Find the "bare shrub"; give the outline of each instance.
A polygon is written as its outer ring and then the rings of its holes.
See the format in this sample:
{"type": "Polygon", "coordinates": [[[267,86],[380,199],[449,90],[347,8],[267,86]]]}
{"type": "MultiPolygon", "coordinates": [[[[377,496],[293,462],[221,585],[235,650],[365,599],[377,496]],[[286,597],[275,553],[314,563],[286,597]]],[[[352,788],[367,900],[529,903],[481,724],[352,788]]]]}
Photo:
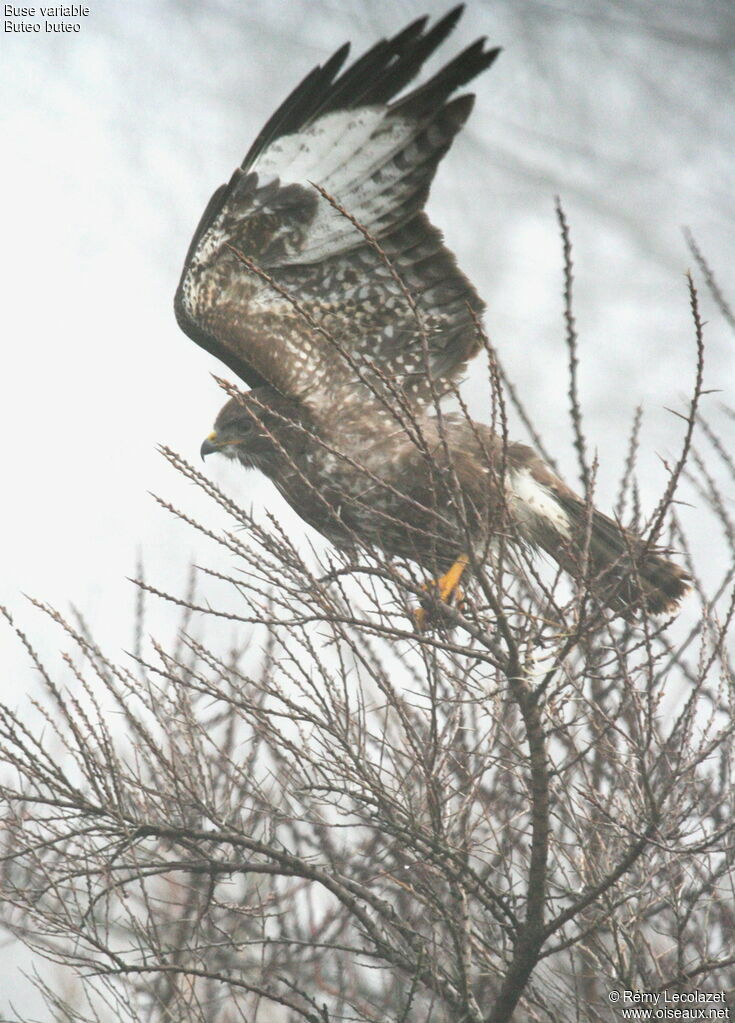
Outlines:
{"type": "MultiPolygon", "coordinates": [[[[167,460],[229,514],[232,526],[220,533],[162,501],[167,510],[206,534],[219,551],[183,597],[163,592],[141,577],[136,651],[119,665],[97,647],[82,622],[38,603],[75,648],[62,680],[52,677],[19,630],[47,691],[33,725],[8,707],[0,709],[5,816],[2,891],[5,926],[50,962],[72,967],[83,981],[81,996],[66,997],[39,980],[57,1019],[396,1021],[610,1020],[609,991],[728,992],[735,982],[732,810],[733,692],[726,640],[735,606],[735,522],[715,479],[735,477],[725,435],[734,415],[702,420],[702,326],[692,284],[696,387],[684,418],[682,449],[650,521],[643,523],[635,485],[640,416],[635,419],[616,512],[653,543],[661,530],[684,558],[695,586],[680,619],[621,621],[598,607],[589,586],[570,584],[510,541],[474,569],[475,580],[458,606],[440,609],[410,564],[390,563],[376,551],[305,553],[273,519],[248,513],[178,454],[164,449],[167,460]],[[718,584],[702,580],[675,509],[679,485],[687,485],[717,534],[718,584]],[[181,605],[182,627],[174,645],[145,640],[145,602],[152,597],[181,605]],[[436,628],[418,632],[412,610],[423,600],[436,628]]],[[[576,387],[576,339],[571,304],[571,254],[566,250],[571,422],[588,500],[594,496],[596,467],[589,459],[576,387]]],[[[491,416],[507,441],[507,401],[533,427],[488,343],[491,416]]]]}

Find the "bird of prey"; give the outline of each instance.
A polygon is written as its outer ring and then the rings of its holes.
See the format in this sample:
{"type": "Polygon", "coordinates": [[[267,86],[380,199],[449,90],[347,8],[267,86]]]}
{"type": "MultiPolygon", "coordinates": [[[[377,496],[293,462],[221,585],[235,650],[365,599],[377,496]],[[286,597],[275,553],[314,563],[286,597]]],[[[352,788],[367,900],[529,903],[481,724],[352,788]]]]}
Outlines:
{"type": "Polygon", "coordinates": [[[547,552],[566,572],[585,581],[599,603],[626,617],[673,610],[688,587],[686,573],[641,539],[580,499],[529,446],[505,442],[486,426],[437,408],[441,396],[454,391],[464,368],[483,346],[478,324],[484,305],[423,210],[436,169],[470,114],[475,96],[455,93],[492,64],[499,52],[480,38],[421,84],[406,92],[426,61],[452,31],[463,9],[458,6],[432,25],[422,17],[346,66],[349,44],[311,71],[269,119],[231,179],[214,193],[193,236],[175,299],[176,318],[186,334],[232,369],[251,389],[228,400],[201,449],[203,456],[217,451],[267,474],[297,513],[338,547],[378,549],[390,558],[411,560],[424,568],[447,604],[456,594],[463,571],[472,571],[501,542],[547,552]]]}

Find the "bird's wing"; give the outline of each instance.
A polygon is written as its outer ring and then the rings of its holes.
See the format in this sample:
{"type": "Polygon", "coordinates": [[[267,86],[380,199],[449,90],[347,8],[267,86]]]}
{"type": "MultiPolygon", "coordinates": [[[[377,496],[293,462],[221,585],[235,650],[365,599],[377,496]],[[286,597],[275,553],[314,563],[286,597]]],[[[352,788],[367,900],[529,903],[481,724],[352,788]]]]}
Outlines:
{"type": "Polygon", "coordinates": [[[349,48],[345,46],[307,76],[266,124],[233,177],[214,194],[192,240],[175,300],[178,322],[190,337],[224,362],[252,387],[268,382],[286,396],[317,405],[341,392],[358,394],[389,379],[418,401],[427,400],[429,374],[441,391],[460,371],[479,346],[473,318],[484,307],[423,210],[435,169],[472,109],[473,96],[449,96],[493,62],[498,50],[486,50],[482,39],[466,49],[422,86],[394,100],[454,26],[462,10],[458,7],[428,29],[423,17],[391,39],[381,41],[340,74],[349,48]]]}

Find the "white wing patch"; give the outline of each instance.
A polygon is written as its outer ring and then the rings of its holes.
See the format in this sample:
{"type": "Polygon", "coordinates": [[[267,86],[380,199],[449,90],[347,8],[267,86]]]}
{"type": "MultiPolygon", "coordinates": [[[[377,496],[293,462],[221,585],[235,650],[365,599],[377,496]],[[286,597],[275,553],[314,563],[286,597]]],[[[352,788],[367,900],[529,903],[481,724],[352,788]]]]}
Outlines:
{"type": "MultiPolygon", "coordinates": [[[[263,186],[278,178],[283,185],[297,184],[310,189],[315,182],[336,199],[361,225],[371,230],[411,195],[417,185],[410,178],[418,156],[409,149],[400,165],[394,160],[399,153],[406,151],[421,128],[414,122],[398,116],[388,116],[388,108],[380,106],[326,114],[300,132],[280,138],[270,145],[252,167],[263,186]]],[[[289,264],[314,263],[365,242],[359,230],[320,195],[315,217],[311,223],[302,248],[298,253],[289,253],[289,264]]]]}
{"type": "Polygon", "coordinates": [[[551,524],[565,539],[571,539],[571,524],[567,514],[554,497],[553,492],[535,479],[528,468],[508,472],[509,501],[514,517],[522,529],[527,528],[532,536],[538,520],[551,524]]]}
{"type": "Polygon", "coordinates": [[[278,178],[284,183],[306,184],[310,181],[317,180],[322,183],[347,162],[353,160],[385,117],[386,107],[364,107],[354,111],[340,111],[324,115],[306,128],[296,133],[279,138],[264,151],[251,168],[258,173],[260,179],[278,178]]]}

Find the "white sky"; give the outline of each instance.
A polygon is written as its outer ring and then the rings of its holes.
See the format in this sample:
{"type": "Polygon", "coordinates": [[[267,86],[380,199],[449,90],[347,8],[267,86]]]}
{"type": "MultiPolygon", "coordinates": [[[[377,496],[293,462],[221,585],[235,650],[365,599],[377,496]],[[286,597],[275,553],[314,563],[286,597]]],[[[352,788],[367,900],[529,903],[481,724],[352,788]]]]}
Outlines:
{"type": "MultiPolygon", "coordinates": [[[[358,51],[420,13],[442,14],[449,3],[385,0],[214,0],[206,4],[168,0],[87,0],[91,11],[77,36],[3,34],[0,79],[5,150],[0,165],[4,234],[2,253],[4,360],[1,401],[5,491],[0,507],[1,598],[54,664],[60,639],[22,600],[25,591],[65,609],[75,603],[113,657],[130,645],[134,591],[127,579],[142,554],[150,580],[180,592],[190,564],[210,549],[154,504],[149,490],[215,523],[201,496],[171,470],[154,448],[165,442],[193,462],[223,398],[210,374],[227,372],[177,330],[171,301],[191,233],[210,194],[230,173],[273,108],[308,70],[349,37],[358,51]]],[[[693,339],[683,273],[691,264],[679,228],[689,224],[733,300],[735,101],[732,70],[735,13],[726,2],[474,0],[440,60],[483,34],[506,49],[497,62],[474,86],[478,101],[470,125],[441,167],[428,209],[488,304],[487,324],[494,343],[571,482],[576,471],[566,413],[560,254],[552,197],[561,194],[572,229],[576,268],[576,309],[582,347],[581,385],[591,445],[599,447],[601,504],[612,501],[633,408],[645,404],[641,485],[646,507],[652,510],[666,481],[658,456],[677,452],[683,425],[665,407],[681,408],[694,376],[693,339]]],[[[709,343],[708,384],[732,393],[733,344],[703,291],[709,343]]],[[[242,503],[267,504],[300,528],[268,484],[214,459],[206,466],[242,503]]],[[[0,635],[5,700],[20,705],[36,685],[26,659],[5,629],[0,635]]],[[[479,419],[486,415],[482,374],[468,381],[467,394],[479,419]]],[[[705,572],[710,536],[698,537],[705,572]]],[[[696,528],[696,508],[683,513],[696,528]]]]}

